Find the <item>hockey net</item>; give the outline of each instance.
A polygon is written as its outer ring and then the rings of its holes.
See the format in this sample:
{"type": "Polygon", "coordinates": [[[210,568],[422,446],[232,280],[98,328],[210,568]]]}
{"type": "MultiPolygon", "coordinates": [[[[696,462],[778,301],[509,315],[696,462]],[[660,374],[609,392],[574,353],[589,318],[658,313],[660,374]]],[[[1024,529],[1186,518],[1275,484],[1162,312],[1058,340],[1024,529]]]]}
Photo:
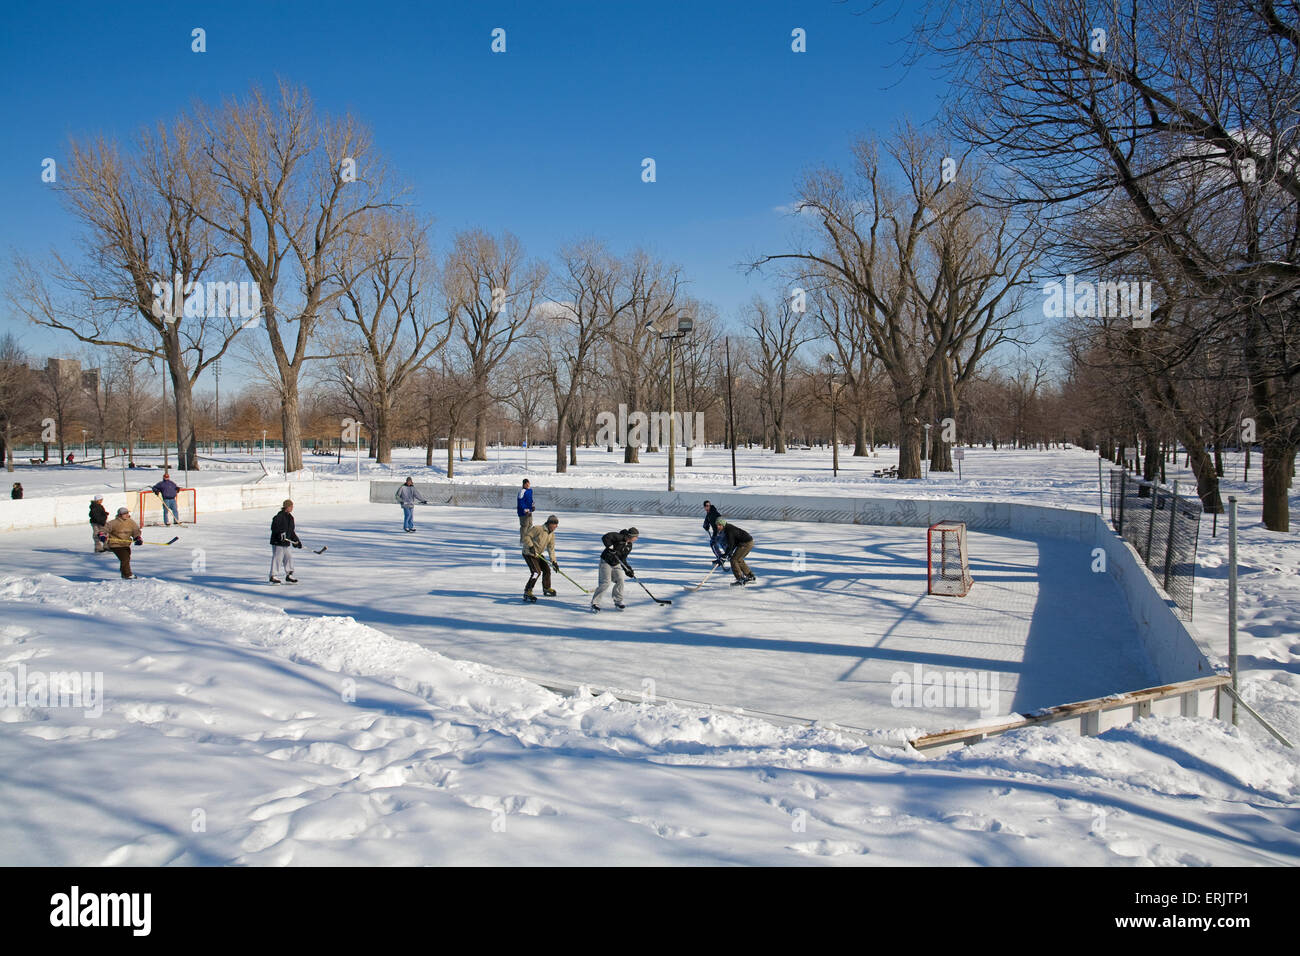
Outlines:
{"type": "Polygon", "coordinates": [[[943,596],[966,596],[973,582],[969,571],[966,526],[963,522],[943,521],[932,525],[928,529],[928,593],[943,596]]]}
{"type": "MultiPolygon", "coordinates": [[[[139,491],[139,502],[136,514],[137,520],[141,527],[150,526],[161,526],[165,524],[163,511],[164,507],[163,499],[151,490],[139,491]]],[[[176,503],[180,524],[191,524],[197,522],[197,496],[194,488],[183,488],[178,491],[176,503]]],[[[167,521],[174,521],[174,517],[168,514],[167,521]]]]}

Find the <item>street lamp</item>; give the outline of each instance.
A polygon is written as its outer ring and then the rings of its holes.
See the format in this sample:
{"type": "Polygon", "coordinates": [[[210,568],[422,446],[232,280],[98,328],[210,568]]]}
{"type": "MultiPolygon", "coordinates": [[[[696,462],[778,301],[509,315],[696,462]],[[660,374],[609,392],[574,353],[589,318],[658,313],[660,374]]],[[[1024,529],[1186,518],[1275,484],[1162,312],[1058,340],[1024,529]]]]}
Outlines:
{"type": "Polygon", "coordinates": [[[82,430],[83,434],[83,464],[87,458],[87,430],[83,428],[82,430]]]}
{"type": "MultiPolygon", "coordinates": [[[[659,338],[668,342],[668,353],[670,380],[668,486],[670,492],[675,490],[675,381],[674,342],[690,334],[693,329],[694,321],[691,316],[678,316],[676,332],[660,332],[659,338]]],[[[655,321],[646,322],[646,329],[659,330],[655,321]]]]}
{"type": "Polygon", "coordinates": [[[832,357],[828,355],[823,361],[826,371],[831,401],[832,419],[831,423],[832,433],[832,442],[833,476],[838,477],[838,440],[837,417],[837,405],[838,391],[842,383],[837,382],[832,357]]]}
{"type": "Polygon", "coordinates": [[[928,477],[929,467],[930,449],[929,434],[930,436],[931,423],[924,423],[923,425],[925,438],[925,453],[926,464],[925,473],[928,477]]]}

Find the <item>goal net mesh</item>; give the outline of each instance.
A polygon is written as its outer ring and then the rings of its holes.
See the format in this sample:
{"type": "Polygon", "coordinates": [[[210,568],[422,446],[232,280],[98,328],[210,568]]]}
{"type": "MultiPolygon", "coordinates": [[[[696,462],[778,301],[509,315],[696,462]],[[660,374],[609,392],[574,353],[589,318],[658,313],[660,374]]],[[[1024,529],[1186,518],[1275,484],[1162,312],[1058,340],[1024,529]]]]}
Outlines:
{"type": "MultiPolygon", "coordinates": [[[[164,526],[164,500],[152,491],[140,491],[139,496],[139,506],[137,510],[137,521],[142,526],[164,526]]],[[[179,490],[176,498],[177,514],[181,523],[186,524],[196,523],[197,517],[197,503],[195,489],[185,488],[179,490]]],[[[176,521],[177,517],[167,513],[166,522],[176,521]]]]}
{"type": "Polygon", "coordinates": [[[973,582],[969,570],[966,527],[963,522],[943,521],[930,526],[928,530],[928,593],[943,596],[966,596],[973,582]]]}

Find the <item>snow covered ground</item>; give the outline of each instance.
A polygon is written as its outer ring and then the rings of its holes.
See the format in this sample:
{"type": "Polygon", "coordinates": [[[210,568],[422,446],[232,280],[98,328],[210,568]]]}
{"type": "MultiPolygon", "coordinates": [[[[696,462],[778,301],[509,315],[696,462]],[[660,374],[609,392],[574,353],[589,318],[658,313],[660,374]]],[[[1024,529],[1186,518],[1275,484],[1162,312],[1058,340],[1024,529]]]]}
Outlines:
{"type": "MultiPolygon", "coordinates": [[[[615,652],[608,681],[651,678],[659,695],[676,686],[653,646],[735,662],[732,691],[744,693],[746,676],[787,669],[795,653],[748,646],[729,656],[721,639],[703,647],[663,640],[744,619],[727,612],[760,595],[784,640],[816,646],[833,643],[853,613],[836,587],[835,562],[856,545],[860,587],[880,596],[867,626],[919,623],[918,611],[896,606],[915,571],[886,529],[807,529],[757,522],[759,591],[705,590],[661,611],[634,588],[629,612],[595,617],[574,607],[516,604],[523,575],[498,515],[478,526],[470,509],[420,509],[421,534],[400,537],[395,507],[365,506],[325,527],[302,515],[302,536],[325,555],[296,552],[305,581],[294,591],[262,585],[266,511],[229,515],[184,531],[181,545],[141,549],[138,581],[118,581],[76,528],[0,536],[0,683],[21,673],[30,693],[0,711],[0,864],[295,863],[505,863],[1290,864],[1300,863],[1300,762],[1246,719],[1238,730],[1209,719],[1151,718],[1089,739],[1045,728],[1019,731],[946,756],[924,757],[825,726],[793,728],[746,716],[588,696],[562,697],[504,672],[505,637],[545,614],[545,634],[517,644],[539,670],[599,642],[615,652]],[[65,671],[87,672],[103,693],[52,704],[38,695],[43,678],[65,671]],[[767,539],[807,544],[808,565],[802,576],[761,551],[767,539]],[[647,642],[606,640],[631,619],[649,626],[647,642]],[[833,630],[817,626],[822,602],[831,602],[833,630]],[[491,572],[490,550],[504,550],[507,571],[491,572]],[[397,587],[370,574],[388,563],[397,587]],[[447,610],[458,589],[465,609],[447,610]]],[[[1300,732],[1300,536],[1269,534],[1258,525],[1258,486],[1232,485],[1242,496],[1243,684],[1248,697],[1293,740],[1300,732]]],[[[964,464],[964,481],[935,477],[923,491],[1088,506],[1096,504],[1096,457],[1077,452],[987,454],[976,448],[964,464]]],[[[766,466],[757,453],[742,486],[832,494],[915,494],[922,483],[875,481],[858,470],[836,484],[821,480],[825,451],[766,466]]],[[[1207,518],[1195,626],[1223,654],[1224,534],[1209,538],[1207,518]]],[[[694,523],[652,519],[670,531],[643,550],[647,580],[680,585],[678,548],[702,548],[694,523]]],[[[555,483],[659,485],[663,464],[624,474],[621,464],[590,461],[555,483]]],[[[1009,539],[974,536],[976,560],[998,561],[1011,589],[1030,556],[1009,539]]],[[[678,481],[709,494],[733,493],[719,461],[678,481]]],[[[862,677],[858,654],[807,654],[823,672],[862,677]]],[[[517,481],[519,467],[508,461],[466,468],[471,480],[517,481]]],[[[1063,614],[1105,609],[1103,595],[1065,595],[1063,614]]],[[[996,657],[994,624],[980,619],[978,659],[996,657]]],[[[564,526],[560,538],[562,568],[590,572],[591,558],[566,560],[564,526]]],[[[577,539],[604,528],[595,516],[570,523],[577,539]]],[[[950,632],[934,628],[914,639],[950,642],[950,632]]],[[[788,677],[764,692],[789,694],[796,681],[788,677]]],[[[685,657],[685,680],[705,680],[685,657]]],[[[542,503],[546,471],[533,470],[542,503]]],[[[1105,649],[1078,669],[1093,672],[1105,649]]]]}

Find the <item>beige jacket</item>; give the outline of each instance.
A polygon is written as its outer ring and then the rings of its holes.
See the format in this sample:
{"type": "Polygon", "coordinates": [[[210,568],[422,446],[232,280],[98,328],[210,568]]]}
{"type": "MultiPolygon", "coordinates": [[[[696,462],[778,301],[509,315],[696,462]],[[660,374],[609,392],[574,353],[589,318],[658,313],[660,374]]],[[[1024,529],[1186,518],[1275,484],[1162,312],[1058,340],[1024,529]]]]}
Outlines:
{"type": "Polygon", "coordinates": [[[107,535],[107,547],[128,547],[133,543],[135,538],[141,535],[140,526],[129,516],[116,517],[109,521],[106,527],[107,535]]]}
{"type": "Polygon", "coordinates": [[[549,551],[549,559],[552,563],[556,562],[554,533],[550,531],[543,525],[535,525],[525,530],[522,536],[522,553],[526,556],[530,555],[539,556],[549,551]]]}

